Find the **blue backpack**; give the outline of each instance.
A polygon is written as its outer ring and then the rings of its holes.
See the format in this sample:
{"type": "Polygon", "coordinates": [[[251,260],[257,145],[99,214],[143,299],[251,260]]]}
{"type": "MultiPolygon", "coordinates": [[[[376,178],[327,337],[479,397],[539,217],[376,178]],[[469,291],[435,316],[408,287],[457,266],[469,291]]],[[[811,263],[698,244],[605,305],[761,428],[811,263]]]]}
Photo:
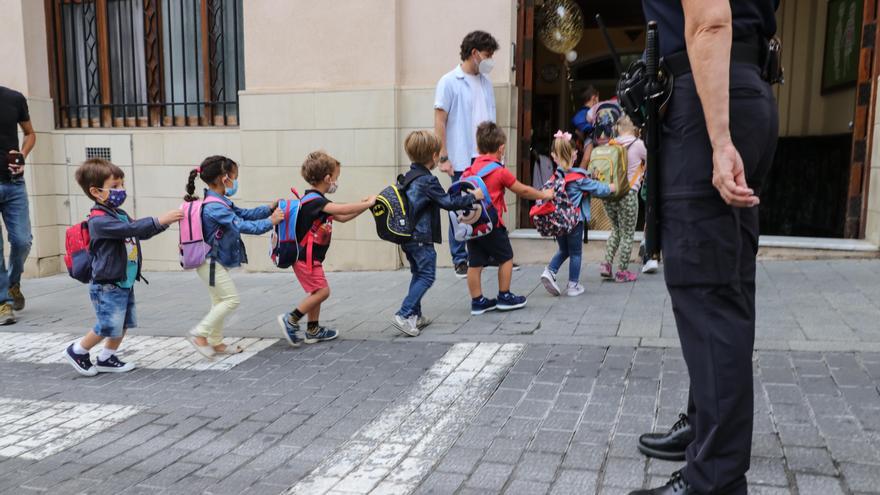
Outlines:
{"type": "Polygon", "coordinates": [[[270,257],[277,268],[290,268],[299,258],[300,247],[304,247],[304,239],[297,239],[296,230],[298,215],[304,205],[321,197],[316,193],[309,193],[300,199],[296,189],[292,189],[295,198],[279,200],[278,207],[285,213],[284,220],[275,227],[270,238],[270,257]]]}
{"type": "Polygon", "coordinates": [[[448,192],[451,196],[460,195],[468,193],[476,188],[480,188],[483,192],[484,198],[465,210],[449,211],[450,222],[453,229],[455,240],[462,242],[487,235],[492,232],[499,223],[499,213],[493,205],[488,189],[483,179],[493,172],[503,167],[495,161],[486,165],[474,176],[465,177],[451,185],[448,192]]]}

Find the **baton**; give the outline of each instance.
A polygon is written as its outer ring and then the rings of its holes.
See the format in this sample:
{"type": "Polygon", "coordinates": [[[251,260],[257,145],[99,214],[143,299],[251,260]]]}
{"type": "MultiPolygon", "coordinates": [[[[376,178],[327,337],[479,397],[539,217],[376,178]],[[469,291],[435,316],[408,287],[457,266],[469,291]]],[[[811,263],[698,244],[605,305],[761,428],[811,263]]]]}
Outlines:
{"type": "Polygon", "coordinates": [[[646,151],[646,175],[645,186],[647,190],[645,233],[646,255],[648,259],[656,258],[660,252],[660,228],[659,199],[660,195],[659,186],[658,166],[660,145],[660,133],[659,108],[662,91],[658,78],[659,62],[659,36],[657,24],[654,20],[648,23],[646,38],[646,51],[645,58],[647,91],[645,137],[646,151]]]}

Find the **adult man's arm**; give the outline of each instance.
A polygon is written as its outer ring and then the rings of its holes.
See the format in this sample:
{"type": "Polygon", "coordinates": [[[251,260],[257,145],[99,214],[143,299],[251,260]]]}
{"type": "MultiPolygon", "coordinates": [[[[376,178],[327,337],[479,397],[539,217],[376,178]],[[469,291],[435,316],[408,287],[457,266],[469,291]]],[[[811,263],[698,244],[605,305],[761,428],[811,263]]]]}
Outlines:
{"type": "Polygon", "coordinates": [[[729,125],[730,98],[729,93],[730,63],[732,40],[732,16],[729,0],[682,0],[685,22],[685,36],[688,54],[697,91],[701,102],[709,136],[713,150],[713,184],[727,204],[737,207],[751,207],[759,204],[759,199],[747,184],[742,159],[732,141],[729,125]]]}
{"type": "Polygon", "coordinates": [[[24,134],[24,138],[21,150],[21,154],[26,158],[34,148],[36,141],[36,134],[30,121],[26,121],[24,122],[20,122],[19,124],[24,134]]]}
{"type": "MultiPolygon", "coordinates": [[[[435,117],[434,121],[435,133],[441,141],[441,147],[440,156],[443,157],[449,156],[446,145],[446,126],[448,118],[448,113],[442,109],[439,108],[435,108],[435,117]]],[[[453,175],[453,167],[451,162],[448,160],[439,164],[439,170],[449,175],[453,175]]]]}

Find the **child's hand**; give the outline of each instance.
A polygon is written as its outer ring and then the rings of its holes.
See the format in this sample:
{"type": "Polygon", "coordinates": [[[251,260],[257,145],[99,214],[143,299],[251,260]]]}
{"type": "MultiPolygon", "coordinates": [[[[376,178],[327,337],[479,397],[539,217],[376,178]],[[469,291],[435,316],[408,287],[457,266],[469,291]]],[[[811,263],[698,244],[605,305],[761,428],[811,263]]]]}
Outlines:
{"type": "Polygon", "coordinates": [[[480,201],[484,199],[485,199],[485,197],[482,189],[480,188],[475,188],[472,193],[475,199],[475,200],[480,201]]]}
{"type": "Polygon", "coordinates": [[[610,191],[612,194],[617,192],[616,189],[616,185],[614,184],[610,184],[609,187],[610,191]]]}
{"type": "Polygon", "coordinates": [[[269,216],[270,220],[273,225],[277,225],[283,221],[285,217],[284,211],[279,209],[276,207],[273,211],[270,217],[269,216]]]}
{"type": "Polygon", "coordinates": [[[373,195],[362,199],[362,202],[367,203],[368,203],[369,207],[371,207],[375,205],[376,201],[376,197],[377,196],[373,195]]]}
{"type": "Polygon", "coordinates": [[[159,224],[166,226],[178,222],[182,219],[184,215],[182,211],[178,209],[174,209],[158,217],[159,224]]]}
{"type": "Polygon", "coordinates": [[[546,189],[542,191],[543,195],[542,199],[546,201],[550,201],[554,199],[555,197],[555,193],[554,189],[546,189]]]}
{"type": "Polygon", "coordinates": [[[273,210],[277,209],[279,201],[277,200],[275,200],[272,204],[268,205],[270,210],[271,211],[275,211],[273,210]]]}

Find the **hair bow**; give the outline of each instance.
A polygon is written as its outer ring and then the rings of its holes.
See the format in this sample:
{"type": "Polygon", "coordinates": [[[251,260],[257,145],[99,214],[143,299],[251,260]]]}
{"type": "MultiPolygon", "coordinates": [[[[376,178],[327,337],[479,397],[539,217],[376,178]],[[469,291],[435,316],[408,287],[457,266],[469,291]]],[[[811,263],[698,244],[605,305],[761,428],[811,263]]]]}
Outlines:
{"type": "Polygon", "coordinates": [[[200,166],[195,169],[198,174],[201,174],[202,170],[200,166]]]}
{"type": "Polygon", "coordinates": [[[562,130],[558,130],[554,135],[554,139],[559,139],[561,138],[566,140],[567,141],[571,141],[572,137],[572,134],[567,132],[563,132],[562,130]]]}

